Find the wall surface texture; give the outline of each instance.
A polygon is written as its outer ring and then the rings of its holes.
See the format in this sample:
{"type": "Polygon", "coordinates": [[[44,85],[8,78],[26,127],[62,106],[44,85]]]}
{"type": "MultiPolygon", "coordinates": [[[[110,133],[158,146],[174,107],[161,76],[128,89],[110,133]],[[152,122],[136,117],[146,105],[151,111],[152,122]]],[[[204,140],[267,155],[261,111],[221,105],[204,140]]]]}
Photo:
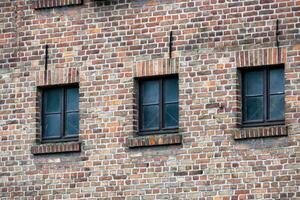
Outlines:
{"type": "Polygon", "coordinates": [[[179,199],[224,200],[268,199],[293,200],[300,199],[300,4],[298,0],[69,0],[0,0],[0,199],[99,199],[126,200],[179,199]],[[285,64],[285,126],[242,128],[241,123],[241,88],[238,68],[285,64]],[[136,77],[179,74],[179,132],[172,134],[137,137],[137,92],[136,77]],[[67,83],[79,83],[80,101],[80,128],[79,143],[40,144],[41,130],[39,87],[67,83]],[[173,34],[172,57],[169,56],[169,40],[170,30],[173,34]],[[45,73],[45,45],[49,45],[48,65],[45,73]],[[276,25],[278,19],[279,25],[279,47],[276,46],[276,25]]]}

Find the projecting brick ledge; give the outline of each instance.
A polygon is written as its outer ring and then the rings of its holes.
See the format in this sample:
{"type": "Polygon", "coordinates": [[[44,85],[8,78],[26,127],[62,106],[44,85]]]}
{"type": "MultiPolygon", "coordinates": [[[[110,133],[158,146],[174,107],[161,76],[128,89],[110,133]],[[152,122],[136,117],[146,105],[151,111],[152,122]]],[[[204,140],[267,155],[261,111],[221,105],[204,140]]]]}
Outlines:
{"type": "Polygon", "coordinates": [[[83,2],[83,0],[35,0],[33,3],[34,10],[35,9],[50,8],[66,6],[75,5],[81,5],[83,2]]]}
{"type": "Polygon", "coordinates": [[[67,143],[62,143],[44,144],[36,145],[31,147],[31,153],[35,155],[42,154],[58,153],[73,152],[80,152],[81,150],[81,143],[79,142],[71,142],[67,143]]]}
{"type": "Polygon", "coordinates": [[[278,136],[287,136],[288,134],[287,127],[284,125],[277,125],[279,126],[265,127],[259,127],[243,128],[240,130],[234,132],[234,139],[238,140],[238,139],[257,138],[267,137],[278,136]]]}
{"type": "Polygon", "coordinates": [[[177,145],[182,143],[182,136],[178,134],[168,134],[166,135],[157,135],[145,136],[139,137],[139,136],[127,139],[127,146],[130,148],[142,147],[153,146],[172,145],[177,145]]]}

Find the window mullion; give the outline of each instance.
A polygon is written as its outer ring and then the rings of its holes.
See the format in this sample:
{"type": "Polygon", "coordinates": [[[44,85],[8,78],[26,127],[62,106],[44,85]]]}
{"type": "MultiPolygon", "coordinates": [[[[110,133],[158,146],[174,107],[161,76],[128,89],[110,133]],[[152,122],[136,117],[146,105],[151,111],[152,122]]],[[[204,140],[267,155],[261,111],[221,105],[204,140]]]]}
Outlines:
{"type": "Polygon", "coordinates": [[[162,130],[164,126],[163,115],[163,105],[164,107],[163,102],[163,80],[161,79],[159,79],[159,129],[162,130]]]}
{"type": "Polygon", "coordinates": [[[265,106],[264,111],[265,112],[264,117],[265,115],[264,120],[265,122],[269,120],[269,110],[270,112],[269,103],[270,105],[269,98],[270,91],[269,78],[269,69],[265,69],[265,73],[264,74],[265,78],[263,79],[265,79],[264,83],[265,87],[265,92],[263,93],[265,93],[264,97],[265,101],[264,106],[265,106]]]}
{"type": "Polygon", "coordinates": [[[41,122],[42,134],[41,138],[43,139],[45,135],[45,127],[44,123],[45,119],[44,120],[45,116],[45,107],[47,99],[45,98],[46,94],[45,96],[45,91],[42,91],[42,96],[41,103],[42,107],[41,112],[42,110],[41,117],[41,122]]]}
{"type": "Polygon", "coordinates": [[[245,73],[242,73],[242,88],[241,86],[242,92],[241,90],[242,96],[242,122],[245,122],[246,120],[246,114],[247,110],[246,105],[246,84],[245,77],[245,73]]]}
{"type": "Polygon", "coordinates": [[[139,86],[138,91],[138,122],[139,130],[142,130],[143,128],[143,114],[142,116],[143,109],[142,100],[143,90],[142,92],[143,88],[143,85],[140,80],[138,83],[139,86]]]}
{"type": "Polygon", "coordinates": [[[65,136],[65,119],[66,115],[65,117],[66,109],[66,88],[63,88],[62,91],[63,98],[62,105],[63,103],[62,108],[62,112],[61,117],[62,115],[61,126],[61,138],[64,138],[65,136]]]}

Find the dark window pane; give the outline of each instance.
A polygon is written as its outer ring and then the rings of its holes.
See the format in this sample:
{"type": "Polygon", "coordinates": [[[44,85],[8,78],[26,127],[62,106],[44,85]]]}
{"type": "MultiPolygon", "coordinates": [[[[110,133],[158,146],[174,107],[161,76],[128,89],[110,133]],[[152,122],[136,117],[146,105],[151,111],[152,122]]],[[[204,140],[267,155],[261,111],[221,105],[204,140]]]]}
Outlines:
{"type": "Polygon", "coordinates": [[[270,70],[270,93],[272,94],[280,92],[284,92],[284,69],[280,68],[281,69],[274,69],[270,70]]]}
{"type": "Polygon", "coordinates": [[[263,118],[263,97],[249,97],[247,98],[245,103],[246,103],[245,107],[246,113],[245,119],[246,121],[253,120],[262,120],[263,118]]]}
{"type": "Polygon", "coordinates": [[[176,78],[172,79],[168,79],[164,80],[163,92],[164,94],[164,100],[166,103],[169,102],[177,102],[178,100],[178,79],[174,79],[176,78]]]}
{"type": "Polygon", "coordinates": [[[70,110],[75,111],[73,110],[77,111],[79,106],[79,92],[78,88],[70,88],[68,89],[67,90],[67,111],[72,111],[70,110]]]}
{"type": "Polygon", "coordinates": [[[142,104],[150,104],[154,103],[155,104],[159,102],[159,81],[144,81],[142,84],[142,104]]]}
{"type": "Polygon", "coordinates": [[[172,104],[165,104],[164,111],[164,124],[166,128],[169,127],[177,127],[178,125],[178,103],[174,103],[172,104]]]}
{"type": "Polygon", "coordinates": [[[67,113],[66,116],[66,131],[65,131],[67,136],[74,135],[78,135],[79,131],[79,113],[77,112],[73,112],[75,113],[67,113]]]}
{"type": "Polygon", "coordinates": [[[245,84],[246,95],[259,95],[263,94],[263,71],[255,71],[251,72],[246,72],[245,75],[245,80],[244,84],[245,84]]]}
{"type": "Polygon", "coordinates": [[[151,106],[143,106],[143,114],[142,112],[143,117],[142,128],[145,129],[154,129],[159,127],[159,106],[157,105],[153,105],[151,106]]]}
{"type": "Polygon", "coordinates": [[[277,120],[284,119],[284,95],[271,95],[270,98],[270,119],[273,120],[277,120]]]}
{"type": "Polygon", "coordinates": [[[48,113],[54,113],[61,112],[62,101],[63,97],[62,93],[62,89],[50,89],[45,91],[45,105],[44,103],[45,108],[45,112],[48,113]]]}
{"type": "Polygon", "coordinates": [[[59,114],[52,114],[50,115],[45,115],[43,119],[43,138],[47,138],[60,137],[61,121],[61,115],[59,114]]]}

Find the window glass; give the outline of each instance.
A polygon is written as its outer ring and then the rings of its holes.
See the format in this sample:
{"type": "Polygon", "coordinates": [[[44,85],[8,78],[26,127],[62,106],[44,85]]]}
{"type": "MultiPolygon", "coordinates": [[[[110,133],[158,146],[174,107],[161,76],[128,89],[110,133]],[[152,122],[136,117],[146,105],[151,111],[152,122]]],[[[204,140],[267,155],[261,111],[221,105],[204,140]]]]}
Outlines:
{"type": "Polygon", "coordinates": [[[73,112],[75,113],[67,113],[66,116],[66,135],[77,135],[79,131],[79,116],[78,112],[73,112]]]}
{"type": "Polygon", "coordinates": [[[275,120],[285,119],[284,118],[284,95],[271,95],[270,98],[270,119],[275,120]]]}
{"type": "Polygon", "coordinates": [[[274,69],[270,70],[270,92],[271,94],[280,93],[284,92],[284,69],[278,68],[280,69],[274,69]]]}
{"type": "Polygon", "coordinates": [[[252,121],[253,120],[262,120],[263,118],[263,97],[248,97],[246,100],[246,120],[252,121]]]}
{"type": "Polygon", "coordinates": [[[143,129],[155,129],[159,128],[159,106],[157,105],[153,105],[149,106],[144,106],[143,109],[143,129]]]}
{"type": "Polygon", "coordinates": [[[172,79],[168,79],[164,81],[163,93],[164,95],[164,100],[166,103],[171,102],[177,102],[178,100],[178,80],[174,78],[172,79]]]}
{"type": "Polygon", "coordinates": [[[43,137],[46,138],[58,138],[60,137],[61,127],[61,115],[59,114],[50,114],[52,115],[48,115],[44,116],[43,123],[43,137]]]}
{"type": "Polygon", "coordinates": [[[156,81],[144,81],[142,85],[142,103],[143,105],[148,104],[157,104],[159,101],[159,81],[155,80],[156,81]]]}
{"type": "Polygon", "coordinates": [[[263,93],[263,71],[250,71],[252,72],[247,72],[245,75],[245,81],[246,91],[246,95],[262,95],[263,93]]]}
{"type": "Polygon", "coordinates": [[[70,111],[77,111],[79,106],[79,93],[78,88],[68,88],[67,91],[67,110],[70,111]]]}
{"type": "Polygon", "coordinates": [[[45,93],[45,112],[48,113],[54,113],[61,112],[63,98],[62,100],[62,89],[47,89],[45,93]]]}
{"type": "Polygon", "coordinates": [[[175,103],[171,104],[167,104],[165,105],[164,116],[165,127],[177,127],[178,125],[178,103],[175,103]]]}

